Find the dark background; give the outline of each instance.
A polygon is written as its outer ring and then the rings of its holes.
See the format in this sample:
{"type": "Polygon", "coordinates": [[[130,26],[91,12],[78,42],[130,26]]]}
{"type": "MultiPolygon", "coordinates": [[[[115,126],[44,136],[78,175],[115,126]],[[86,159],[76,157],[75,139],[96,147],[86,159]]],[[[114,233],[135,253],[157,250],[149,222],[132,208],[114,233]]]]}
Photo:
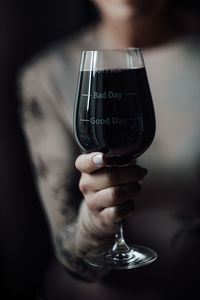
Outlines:
{"type": "MultiPolygon", "coordinates": [[[[41,284],[46,268],[50,262],[54,260],[54,256],[48,231],[48,226],[40,204],[40,200],[36,190],[27,149],[20,126],[18,115],[19,100],[16,95],[16,77],[21,67],[36,53],[48,45],[79,30],[83,26],[93,21],[96,17],[96,13],[90,2],[86,0],[75,0],[71,1],[63,0],[0,0],[0,108],[0,223],[0,286],[0,298],[5,299],[16,299],[17,295],[21,299],[35,299],[36,291],[41,284]]],[[[173,1],[182,7],[186,7],[186,10],[199,8],[198,1],[178,1],[173,1]]]]}
{"type": "Polygon", "coordinates": [[[53,258],[53,253],[48,233],[48,228],[34,183],[29,156],[20,126],[18,115],[19,100],[17,96],[16,77],[21,67],[35,54],[49,44],[69,35],[94,19],[95,15],[93,7],[88,1],[44,0],[0,0],[0,108],[0,222],[0,299],[16,299],[16,297],[30,299],[35,299],[35,290],[40,284],[46,267],[53,258]]]}

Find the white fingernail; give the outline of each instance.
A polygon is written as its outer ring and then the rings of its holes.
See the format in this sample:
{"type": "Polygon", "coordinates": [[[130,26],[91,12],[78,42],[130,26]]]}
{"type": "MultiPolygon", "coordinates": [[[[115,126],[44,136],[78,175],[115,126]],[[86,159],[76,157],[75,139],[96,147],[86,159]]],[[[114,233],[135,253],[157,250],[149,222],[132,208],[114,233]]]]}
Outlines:
{"type": "Polygon", "coordinates": [[[93,160],[94,164],[99,165],[104,165],[103,154],[99,154],[95,156],[94,155],[93,160]]]}

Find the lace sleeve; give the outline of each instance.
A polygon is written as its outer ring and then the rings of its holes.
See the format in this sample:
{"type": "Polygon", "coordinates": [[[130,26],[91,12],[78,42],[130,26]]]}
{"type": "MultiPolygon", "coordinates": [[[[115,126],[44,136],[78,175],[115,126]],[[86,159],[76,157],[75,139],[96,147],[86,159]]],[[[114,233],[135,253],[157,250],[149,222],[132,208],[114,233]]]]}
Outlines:
{"type": "MultiPolygon", "coordinates": [[[[20,112],[22,121],[22,125],[30,152],[32,162],[35,175],[36,182],[42,202],[48,218],[50,227],[58,258],[65,267],[76,276],[88,280],[94,279],[95,270],[90,270],[84,263],[81,257],[76,257],[73,252],[73,239],[76,231],[78,210],[82,196],[78,189],[79,173],[75,168],[74,163],[79,151],[74,141],[72,133],[52,105],[52,99],[49,98],[50,91],[45,90],[45,82],[43,78],[40,78],[40,74],[30,69],[20,76],[19,85],[21,104],[21,108],[20,112]]],[[[58,106],[60,99],[56,99],[58,106]]]]}

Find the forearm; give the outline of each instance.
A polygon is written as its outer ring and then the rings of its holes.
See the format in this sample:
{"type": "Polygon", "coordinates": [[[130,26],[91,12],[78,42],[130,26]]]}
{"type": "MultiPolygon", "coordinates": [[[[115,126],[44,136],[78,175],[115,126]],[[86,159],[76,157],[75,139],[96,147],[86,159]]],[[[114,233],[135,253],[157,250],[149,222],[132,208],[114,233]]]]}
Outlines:
{"type": "Polygon", "coordinates": [[[79,194],[78,185],[80,174],[74,167],[74,163],[79,151],[78,147],[74,142],[71,130],[69,124],[62,117],[56,108],[55,103],[51,101],[58,98],[49,96],[49,91],[45,90],[46,85],[40,83],[35,73],[30,70],[21,80],[22,111],[21,111],[22,123],[34,168],[36,181],[43,205],[48,219],[52,234],[52,238],[55,244],[58,259],[66,268],[70,273],[77,277],[90,281],[99,278],[99,271],[91,269],[84,263],[83,256],[89,245],[83,245],[85,234],[83,237],[80,228],[81,224],[77,220],[79,219],[77,209],[81,195],[79,194]]]}
{"type": "MultiPolygon", "coordinates": [[[[71,275],[78,279],[85,280],[83,281],[93,282],[99,279],[107,274],[109,272],[98,268],[92,267],[84,262],[84,256],[96,243],[94,237],[92,240],[90,236],[87,236],[85,230],[81,226],[79,214],[76,219],[72,222],[70,224],[66,224],[58,233],[55,238],[55,245],[57,257],[61,263],[71,275]]],[[[80,211],[83,206],[81,204],[80,211]]]]}

